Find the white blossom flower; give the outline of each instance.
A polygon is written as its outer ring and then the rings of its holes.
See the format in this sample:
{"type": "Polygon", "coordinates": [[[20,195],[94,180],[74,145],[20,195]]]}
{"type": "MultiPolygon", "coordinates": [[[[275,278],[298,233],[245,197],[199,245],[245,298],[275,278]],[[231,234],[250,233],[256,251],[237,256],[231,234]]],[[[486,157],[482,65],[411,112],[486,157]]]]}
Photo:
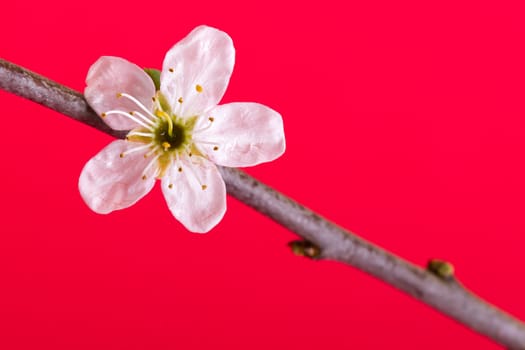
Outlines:
{"type": "Polygon", "coordinates": [[[160,80],[160,90],[156,91],[154,81],[144,70],[122,58],[105,56],[96,61],[89,70],[86,81],[85,97],[90,105],[111,128],[119,130],[131,130],[125,139],[112,142],[86,164],[80,176],[79,187],[82,198],[93,211],[104,214],[133,205],[153,188],[156,179],[160,179],[163,193],[171,213],[189,230],[195,232],[207,232],[221,220],[226,210],[226,192],[224,182],[215,164],[232,167],[250,166],[273,160],[284,152],[285,142],[281,115],[267,106],[255,103],[233,103],[218,105],[226,89],[234,66],[235,52],[231,38],[226,33],[207,26],[199,26],[169,50],[164,60],[160,80]]]}

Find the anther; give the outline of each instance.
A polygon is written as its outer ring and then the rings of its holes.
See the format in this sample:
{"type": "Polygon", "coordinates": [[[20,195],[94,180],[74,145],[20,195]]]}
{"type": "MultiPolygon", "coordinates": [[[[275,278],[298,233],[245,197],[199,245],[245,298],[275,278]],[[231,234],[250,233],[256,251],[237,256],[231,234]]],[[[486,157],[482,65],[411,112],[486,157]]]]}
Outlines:
{"type": "Polygon", "coordinates": [[[170,183],[168,186],[169,189],[172,189],[173,188],[173,184],[170,183]]]}
{"type": "Polygon", "coordinates": [[[174,71],[174,69],[172,68],[170,68],[167,70],[171,73],[175,72],[174,71]]]}
{"type": "Polygon", "coordinates": [[[101,117],[104,118],[105,118],[107,114],[105,113],[101,113],[101,117]]]}
{"type": "Polygon", "coordinates": [[[142,180],[146,180],[147,176],[145,175],[143,175],[142,178],[142,180]]]}
{"type": "Polygon", "coordinates": [[[162,143],[162,148],[163,146],[165,152],[166,151],[170,148],[171,148],[171,144],[165,141],[165,142],[162,143]]]}
{"type": "Polygon", "coordinates": [[[132,111],[128,112],[128,113],[133,116],[135,114],[133,113],[135,112],[132,111]]]}
{"type": "Polygon", "coordinates": [[[124,153],[120,153],[119,156],[120,158],[124,158],[125,154],[124,153]]]}
{"type": "Polygon", "coordinates": [[[180,172],[182,172],[183,168],[182,170],[182,167],[179,167],[178,170],[180,172]]]}
{"type": "Polygon", "coordinates": [[[214,146],[213,149],[215,151],[216,151],[220,148],[218,146],[214,146]]]}
{"type": "Polygon", "coordinates": [[[122,93],[117,93],[116,96],[117,98],[121,98],[122,97],[122,93]]]}
{"type": "Polygon", "coordinates": [[[203,90],[202,86],[197,84],[195,87],[195,88],[198,93],[201,93],[203,90]]]}
{"type": "Polygon", "coordinates": [[[152,97],[152,101],[155,102],[156,102],[156,98],[154,97],[152,97]]]}
{"type": "Polygon", "coordinates": [[[181,105],[183,103],[183,99],[181,96],[178,100],[178,101],[181,105]]]}
{"type": "Polygon", "coordinates": [[[207,189],[207,185],[203,185],[201,186],[202,190],[206,190],[207,189]]]}
{"type": "Polygon", "coordinates": [[[188,154],[189,157],[192,157],[192,153],[190,151],[188,154]]]}
{"type": "Polygon", "coordinates": [[[214,120],[214,118],[212,117],[210,117],[208,118],[210,122],[213,122],[214,120]]]}

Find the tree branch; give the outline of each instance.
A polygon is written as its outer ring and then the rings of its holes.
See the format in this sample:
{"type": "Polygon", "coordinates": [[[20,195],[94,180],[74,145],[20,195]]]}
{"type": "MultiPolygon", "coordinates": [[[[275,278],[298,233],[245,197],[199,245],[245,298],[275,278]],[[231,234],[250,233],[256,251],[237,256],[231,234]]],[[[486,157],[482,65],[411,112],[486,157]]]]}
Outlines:
{"type": "MultiPolygon", "coordinates": [[[[525,349],[525,324],[484,301],[463,287],[454,277],[451,265],[445,262],[435,261],[426,270],[416,266],[368,242],[331,222],[241,171],[231,168],[219,167],[230,195],[259,211],[300,236],[309,243],[307,247],[316,252],[314,258],[334,260],[346,263],[372,275],[425,303],[476,331],[511,349],[525,349]]],[[[110,129],[95,113],[86,102],[82,94],[4,60],[0,59],[0,88],[43,105],[118,138],[122,138],[127,134],[110,129]]]]}

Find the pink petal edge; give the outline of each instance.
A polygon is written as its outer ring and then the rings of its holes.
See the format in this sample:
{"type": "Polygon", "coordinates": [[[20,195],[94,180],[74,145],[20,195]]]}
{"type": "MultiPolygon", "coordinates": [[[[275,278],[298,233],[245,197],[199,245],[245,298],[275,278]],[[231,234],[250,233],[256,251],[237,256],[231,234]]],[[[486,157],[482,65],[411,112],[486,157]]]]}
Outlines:
{"type": "Polygon", "coordinates": [[[161,76],[161,91],[170,103],[175,114],[183,117],[187,117],[201,114],[218,104],[226,91],[233,70],[235,59],[235,51],[232,40],[226,33],[214,28],[206,26],[199,26],[191,32],[168,51],[164,60],[161,76]]]}
{"type": "Polygon", "coordinates": [[[218,106],[207,113],[213,120],[212,126],[195,136],[196,140],[201,139],[205,141],[216,143],[217,148],[211,144],[198,144],[199,148],[205,152],[209,159],[217,164],[230,167],[245,167],[271,161],[282,155],[286,148],[282,117],[279,113],[268,107],[257,103],[231,103],[218,106]]]}
{"type": "Polygon", "coordinates": [[[121,153],[141,145],[123,140],[118,140],[112,142],[86,163],[81,173],[79,180],[79,189],[81,196],[87,205],[94,211],[100,214],[106,214],[116,210],[123,209],[131,206],[148,193],[153,188],[156,178],[150,175],[144,181],[142,178],[146,166],[151,159],[144,159],[144,152],[136,152],[120,157],[121,153]]]}
{"type": "MultiPolygon", "coordinates": [[[[120,110],[124,112],[135,111],[139,110],[136,104],[125,98],[116,96],[120,93],[126,93],[132,96],[142,103],[150,112],[153,108],[153,103],[152,99],[155,95],[155,87],[153,81],[145,71],[136,65],[122,58],[109,56],[101,56],[89,69],[86,80],[87,85],[84,91],[85,97],[91,107],[100,115],[110,110],[120,110]]],[[[111,128],[118,130],[127,130],[135,128],[139,125],[132,120],[120,115],[109,115],[103,119],[111,128]]]]}
{"type": "Polygon", "coordinates": [[[218,170],[214,164],[202,158],[193,156],[191,160],[183,160],[176,166],[171,166],[162,181],[162,189],[165,199],[172,214],[178,220],[190,231],[197,233],[205,233],[209,231],[218,224],[225,214],[226,208],[226,190],[224,182],[218,170]],[[180,164],[182,171],[177,170],[180,164]],[[191,164],[196,160],[199,164],[191,164]]]}

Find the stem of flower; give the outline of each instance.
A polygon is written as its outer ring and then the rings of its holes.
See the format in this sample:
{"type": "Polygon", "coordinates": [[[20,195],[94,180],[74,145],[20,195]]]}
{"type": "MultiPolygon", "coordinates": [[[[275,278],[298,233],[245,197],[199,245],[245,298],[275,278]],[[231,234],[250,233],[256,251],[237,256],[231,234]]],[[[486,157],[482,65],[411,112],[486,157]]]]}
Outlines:
{"type": "MultiPolygon", "coordinates": [[[[475,331],[488,337],[510,349],[525,349],[525,325],[520,321],[481,299],[465,288],[454,278],[444,278],[433,270],[426,270],[414,265],[370,243],[329,221],[282,194],[237,169],[219,167],[229,194],[286,227],[320,250],[315,258],[335,260],[348,264],[368,273],[410,295],[456,320],[475,331]]],[[[82,94],[9,62],[0,59],[0,88],[27,99],[34,101],[118,138],[124,138],[127,132],[111,130],[88,105],[82,94]]]]}

